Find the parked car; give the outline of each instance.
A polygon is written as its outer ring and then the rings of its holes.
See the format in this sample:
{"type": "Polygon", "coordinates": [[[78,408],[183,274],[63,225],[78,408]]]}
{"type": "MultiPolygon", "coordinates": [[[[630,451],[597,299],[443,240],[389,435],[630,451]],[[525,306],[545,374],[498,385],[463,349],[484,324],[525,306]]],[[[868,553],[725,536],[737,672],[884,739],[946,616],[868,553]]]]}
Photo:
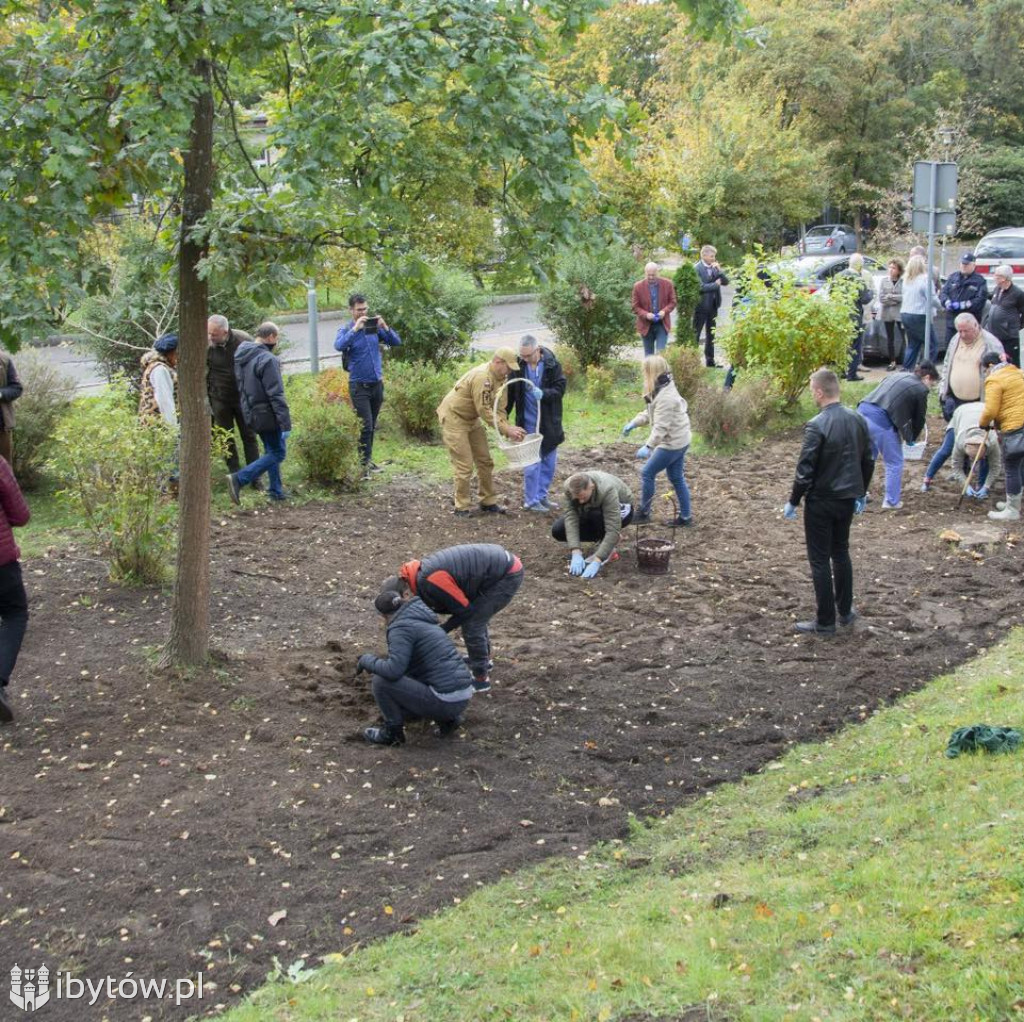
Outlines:
{"type": "Polygon", "coordinates": [[[810,255],[817,254],[828,255],[852,253],[857,251],[856,235],[853,227],[843,224],[827,224],[810,228],[806,233],[800,243],[800,250],[803,255],[810,255]]]}
{"type": "Polygon", "coordinates": [[[974,250],[977,262],[976,269],[986,280],[990,293],[994,285],[993,271],[998,265],[1006,264],[1011,266],[1015,275],[1019,274],[1024,275],[1024,227],[1009,227],[990,232],[978,243],[974,250]]]}
{"type": "MultiPolygon", "coordinates": [[[[802,256],[796,259],[779,261],[768,266],[768,272],[773,275],[784,274],[793,276],[798,284],[813,293],[823,288],[831,277],[846,270],[849,265],[849,255],[825,255],[823,256],[802,256]]],[[[870,257],[864,257],[864,269],[871,273],[880,272],[882,265],[870,257]]]]}

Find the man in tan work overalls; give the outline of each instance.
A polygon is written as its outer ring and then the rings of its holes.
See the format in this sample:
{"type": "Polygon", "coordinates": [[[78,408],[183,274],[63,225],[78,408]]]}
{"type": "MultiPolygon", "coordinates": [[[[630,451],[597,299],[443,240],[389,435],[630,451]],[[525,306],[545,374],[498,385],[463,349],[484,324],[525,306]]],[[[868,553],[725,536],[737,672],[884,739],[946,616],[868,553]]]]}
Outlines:
{"type": "Polygon", "coordinates": [[[441,424],[442,438],[451,459],[455,480],[455,516],[466,517],[472,513],[471,481],[475,464],[478,476],[480,510],[487,513],[505,513],[506,508],[498,504],[493,482],[493,460],[490,453],[484,422],[489,423],[504,436],[517,442],[523,439],[525,432],[522,428],[508,423],[504,402],[499,402],[500,407],[496,418],[494,410],[495,395],[512,370],[518,368],[517,354],[511,347],[498,348],[488,363],[474,368],[462,376],[441,402],[437,412],[441,424]]]}

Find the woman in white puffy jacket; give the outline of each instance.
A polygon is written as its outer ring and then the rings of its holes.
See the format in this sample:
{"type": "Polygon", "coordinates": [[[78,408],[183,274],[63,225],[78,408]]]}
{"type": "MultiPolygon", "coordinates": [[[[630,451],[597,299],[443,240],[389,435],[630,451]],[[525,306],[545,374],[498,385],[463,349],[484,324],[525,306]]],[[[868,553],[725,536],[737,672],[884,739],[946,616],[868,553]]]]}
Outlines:
{"type": "Polygon", "coordinates": [[[667,361],[660,354],[644,358],[643,372],[646,409],[623,427],[624,436],[640,425],[650,425],[651,429],[646,442],[637,452],[637,458],[647,459],[642,471],[642,490],[640,506],[633,520],[639,524],[649,523],[655,490],[655,478],[661,472],[665,472],[676,493],[679,517],[667,523],[682,526],[693,526],[690,494],[684,474],[685,457],[691,441],[691,430],[686,401],[679,393],[672,379],[667,361]]]}

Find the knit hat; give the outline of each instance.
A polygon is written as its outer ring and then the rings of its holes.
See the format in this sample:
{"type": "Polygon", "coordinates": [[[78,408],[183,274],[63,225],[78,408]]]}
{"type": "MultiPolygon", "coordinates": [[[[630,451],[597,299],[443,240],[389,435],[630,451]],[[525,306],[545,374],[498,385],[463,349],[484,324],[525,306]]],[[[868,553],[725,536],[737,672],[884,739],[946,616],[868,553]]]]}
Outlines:
{"type": "Polygon", "coordinates": [[[156,340],[153,346],[156,351],[165,354],[175,350],[178,345],[178,338],[176,334],[172,333],[166,333],[156,340]]]}
{"type": "Polygon", "coordinates": [[[500,347],[494,353],[493,357],[499,358],[507,364],[510,369],[514,370],[518,369],[518,356],[514,349],[510,347],[500,347]]]}
{"type": "Polygon", "coordinates": [[[384,615],[392,614],[399,609],[403,602],[401,594],[393,590],[389,590],[380,593],[374,600],[374,605],[378,612],[384,615]]]}

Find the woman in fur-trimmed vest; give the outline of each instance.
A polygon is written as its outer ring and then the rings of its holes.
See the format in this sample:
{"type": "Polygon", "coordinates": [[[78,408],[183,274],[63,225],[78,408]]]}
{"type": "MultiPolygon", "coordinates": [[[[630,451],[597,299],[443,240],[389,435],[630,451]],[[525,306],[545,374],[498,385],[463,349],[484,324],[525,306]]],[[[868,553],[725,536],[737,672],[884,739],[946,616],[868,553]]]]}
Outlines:
{"type": "Polygon", "coordinates": [[[177,427],[177,387],[176,366],[178,337],[174,334],[166,334],[157,339],[152,350],[146,353],[140,361],[143,369],[140,387],[139,419],[148,424],[160,420],[173,427],[177,427]]]}
{"type": "Polygon", "coordinates": [[[637,451],[637,458],[647,459],[642,471],[642,491],[640,507],[633,520],[637,525],[651,522],[651,508],[655,491],[655,478],[661,471],[665,472],[675,491],[678,503],[678,516],[667,524],[693,526],[690,494],[684,475],[685,457],[691,441],[691,429],[686,400],[680,395],[672,379],[667,361],[660,355],[644,358],[643,371],[646,408],[623,428],[623,436],[638,426],[648,424],[652,427],[647,442],[637,451]]]}

